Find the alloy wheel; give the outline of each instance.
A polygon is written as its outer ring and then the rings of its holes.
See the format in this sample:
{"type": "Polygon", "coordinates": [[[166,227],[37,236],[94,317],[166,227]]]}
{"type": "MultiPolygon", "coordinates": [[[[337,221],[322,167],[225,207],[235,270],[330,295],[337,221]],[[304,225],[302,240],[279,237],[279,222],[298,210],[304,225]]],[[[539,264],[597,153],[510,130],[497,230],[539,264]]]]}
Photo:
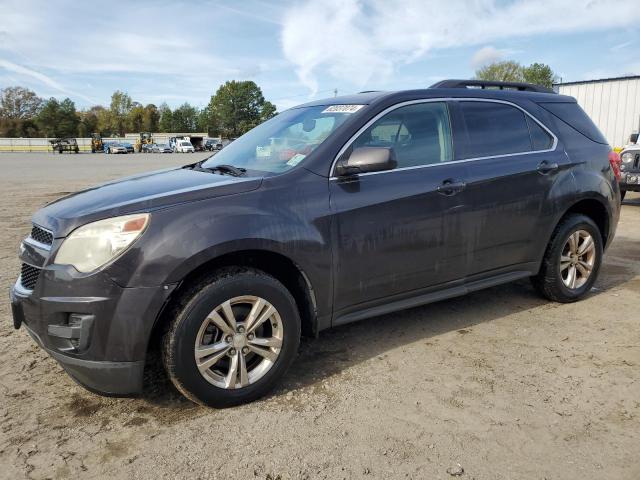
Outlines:
{"type": "Polygon", "coordinates": [[[283,339],[283,326],[278,312],[275,307],[266,300],[255,296],[242,296],[232,298],[217,306],[204,320],[197,334],[194,351],[196,365],[201,375],[210,383],[220,388],[233,389],[245,387],[258,381],[272,368],[280,353],[283,339]]]}
{"type": "Polygon", "coordinates": [[[560,271],[563,282],[566,287],[570,289],[577,289],[582,287],[588,280],[594,268],[596,257],[596,248],[594,240],[590,233],[584,230],[578,230],[570,234],[563,247],[560,259],[560,271]]]}

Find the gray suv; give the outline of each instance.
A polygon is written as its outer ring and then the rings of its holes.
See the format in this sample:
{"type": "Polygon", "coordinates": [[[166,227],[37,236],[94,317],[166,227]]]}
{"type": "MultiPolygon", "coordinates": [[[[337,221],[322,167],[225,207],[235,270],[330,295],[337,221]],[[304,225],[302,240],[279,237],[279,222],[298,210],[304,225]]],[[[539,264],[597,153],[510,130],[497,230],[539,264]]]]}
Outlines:
{"type": "Polygon", "coordinates": [[[620,160],[575,100],[532,85],[449,80],[419,91],[370,92],[318,101],[287,110],[258,126],[209,159],[182,167],[134,176],[82,191],[51,203],[34,215],[31,235],[21,244],[22,271],[10,294],[15,328],[22,326],[77,381],[94,392],[110,395],[139,394],[148,353],[160,349],[168,377],[185,396],[204,405],[223,407],[253,400],[267,393],[284,374],[296,355],[301,335],[313,336],[325,329],[528,277],[543,296],[555,302],[574,302],[587,294],[597,277],[604,251],[613,239],[620,211],[620,160]]]}

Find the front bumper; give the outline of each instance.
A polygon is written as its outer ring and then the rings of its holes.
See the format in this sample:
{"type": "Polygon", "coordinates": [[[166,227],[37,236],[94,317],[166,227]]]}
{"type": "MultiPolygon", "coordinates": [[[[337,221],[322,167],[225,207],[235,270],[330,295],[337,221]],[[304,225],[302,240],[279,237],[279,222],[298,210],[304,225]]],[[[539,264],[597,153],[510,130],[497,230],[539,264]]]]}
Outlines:
{"type": "Polygon", "coordinates": [[[101,395],[112,396],[126,396],[138,394],[142,392],[144,366],[144,361],[127,362],[93,361],[76,358],[53,351],[44,346],[40,337],[25,324],[25,328],[31,337],[50,355],[60,364],[73,380],[90,391],[101,395]]]}
{"type": "Polygon", "coordinates": [[[10,296],[15,328],[24,324],[28,332],[40,346],[56,359],[72,378],[93,392],[109,395],[129,395],[141,392],[144,366],[148,342],[154,323],[175,285],[154,287],[124,288],[117,285],[101,272],[80,278],[69,272],[70,267],[51,265],[41,270],[34,291],[25,291],[18,282],[11,290],[10,296]]]}
{"type": "Polygon", "coordinates": [[[623,171],[621,177],[619,184],[621,190],[630,191],[640,191],[640,171],[623,171]]]}

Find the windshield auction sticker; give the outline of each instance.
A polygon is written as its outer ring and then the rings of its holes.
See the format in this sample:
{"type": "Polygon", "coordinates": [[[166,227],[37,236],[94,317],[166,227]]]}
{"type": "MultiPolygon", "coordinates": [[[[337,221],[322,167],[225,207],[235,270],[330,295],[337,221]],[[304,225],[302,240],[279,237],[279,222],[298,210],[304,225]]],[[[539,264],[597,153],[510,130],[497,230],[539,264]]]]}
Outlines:
{"type": "Polygon", "coordinates": [[[320,113],[348,113],[348,114],[357,112],[366,105],[331,105],[320,113]]]}

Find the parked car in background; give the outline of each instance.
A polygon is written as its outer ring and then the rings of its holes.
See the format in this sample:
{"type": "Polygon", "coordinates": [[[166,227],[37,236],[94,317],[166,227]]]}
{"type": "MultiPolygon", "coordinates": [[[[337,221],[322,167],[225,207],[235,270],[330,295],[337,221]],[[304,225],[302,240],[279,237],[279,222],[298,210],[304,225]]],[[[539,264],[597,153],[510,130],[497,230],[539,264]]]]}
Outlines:
{"type": "Polygon", "coordinates": [[[140,147],[142,153],[150,153],[153,151],[153,147],[157,144],[142,143],[140,147]]]}
{"type": "Polygon", "coordinates": [[[183,140],[177,140],[175,144],[174,151],[177,153],[194,153],[195,151],[194,147],[193,146],[189,141],[183,140]]]}
{"type": "Polygon", "coordinates": [[[152,152],[157,153],[171,153],[173,152],[169,145],[167,144],[154,144],[152,148],[152,152]]]}
{"type": "Polygon", "coordinates": [[[640,192],[640,144],[638,143],[639,133],[635,133],[630,136],[629,144],[624,147],[620,154],[621,160],[621,179],[620,186],[623,200],[627,191],[631,191],[640,192]]]}
{"type": "Polygon", "coordinates": [[[126,154],[129,152],[128,151],[127,147],[122,144],[115,142],[113,142],[105,145],[106,153],[113,154],[126,154]]]}
{"type": "Polygon", "coordinates": [[[135,149],[133,144],[126,142],[121,143],[121,145],[125,147],[127,151],[127,153],[135,153],[135,149]]]}
{"type": "Polygon", "coordinates": [[[210,151],[215,151],[220,150],[223,148],[223,144],[214,139],[207,139],[204,146],[205,150],[210,151]]]}
{"type": "Polygon", "coordinates": [[[316,101],[283,112],[248,132],[210,158],[178,168],[153,172],[91,188],[49,204],[34,214],[32,230],[20,249],[21,272],[10,293],[15,328],[22,326],[79,382],[95,392],[121,396],[140,392],[149,352],[160,351],[166,372],[177,389],[195,402],[222,408],[263,397],[281,379],[296,356],[302,334],[314,336],[321,330],[529,277],[537,291],[552,302],[575,302],[588,295],[598,275],[605,251],[614,237],[620,213],[620,159],[574,99],[537,86],[511,83],[449,80],[427,89],[395,92],[371,92],[316,101]]]}

